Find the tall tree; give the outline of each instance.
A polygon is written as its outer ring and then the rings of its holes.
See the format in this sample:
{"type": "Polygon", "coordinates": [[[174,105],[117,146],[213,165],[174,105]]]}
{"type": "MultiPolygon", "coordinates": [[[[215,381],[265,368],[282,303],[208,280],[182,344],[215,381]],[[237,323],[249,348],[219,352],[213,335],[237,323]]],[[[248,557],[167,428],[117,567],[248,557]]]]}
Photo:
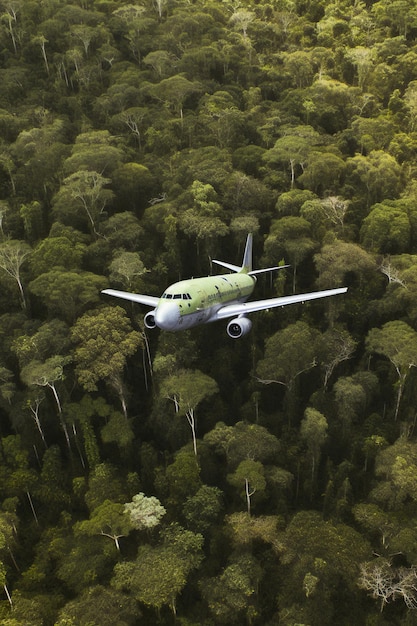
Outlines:
{"type": "Polygon", "coordinates": [[[72,337],[76,346],[74,356],[76,364],[76,373],[80,384],[87,391],[96,391],[98,380],[105,380],[116,391],[122,405],[123,412],[127,417],[127,405],[123,383],[122,374],[128,357],[135,353],[142,342],[141,334],[133,329],[123,309],[119,307],[105,307],[96,311],[88,312],[78,319],[72,329],[72,337]]]}
{"type": "Polygon", "coordinates": [[[309,455],[311,459],[311,494],[313,494],[313,489],[322,448],[327,439],[327,435],[328,425],[326,417],[322,413],[311,407],[307,407],[304,413],[304,417],[301,423],[300,431],[301,437],[305,442],[307,446],[309,455]]]}
{"type": "Polygon", "coordinates": [[[417,333],[405,322],[398,320],[396,321],[388,322],[381,328],[374,328],[370,330],[366,339],[366,346],[368,351],[380,354],[386,357],[394,367],[397,375],[397,395],[394,412],[394,419],[396,420],[398,416],[402,397],[406,381],[411,369],[417,366],[417,333]]]}
{"type": "Polygon", "coordinates": [[[27,307],[26,299],[22,281],[22,267],[26,260],[32,252],[31,248],[26,242],[15,240],[7,240],[0,244],[0,268],[13,279],[15,280],[18,286],[19,290],[22,308],[25,310],[27,307]]]}
{"type": "Polygon", "coordinates": [[[195,410],[200,403],[204,400],[215,394],[218,390],[217,383],[210,377],[198,370],[183,370],[165,379],[162,388],[162,394],[173,401],[175,405],[175,409],[177,413],[185,415],[191,429],[193,442],[193,447],[195,455],[197,455],[197,445],[196,422],[195,410]]]}
{"type": "Polygon", "coordinates": [[[125,590],[146,606],[153,607],[159,612],[164,605],[169,606],[174,614],[176,614],[176,598],[184,587],[191,572],[200,565],[203,557],[202,546],[203,540],[202,536],[186,530],[175,524],[167,528],[162,534],[162,542],[154,547],[146,543],[139,547],[137,559],[117,564],[112,584],[117,590],[125,590]]]}

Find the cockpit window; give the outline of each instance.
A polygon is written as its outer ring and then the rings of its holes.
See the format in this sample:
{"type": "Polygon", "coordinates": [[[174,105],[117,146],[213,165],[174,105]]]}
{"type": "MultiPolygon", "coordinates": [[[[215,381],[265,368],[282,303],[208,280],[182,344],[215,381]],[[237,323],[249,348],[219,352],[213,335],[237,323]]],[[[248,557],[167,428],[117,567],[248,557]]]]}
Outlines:
{"type": "Polygon", "coordinates": [[[181,299],[182,295],[181,297],[181,294],[174,294],[173,298],[176,299],[181,299]]]}

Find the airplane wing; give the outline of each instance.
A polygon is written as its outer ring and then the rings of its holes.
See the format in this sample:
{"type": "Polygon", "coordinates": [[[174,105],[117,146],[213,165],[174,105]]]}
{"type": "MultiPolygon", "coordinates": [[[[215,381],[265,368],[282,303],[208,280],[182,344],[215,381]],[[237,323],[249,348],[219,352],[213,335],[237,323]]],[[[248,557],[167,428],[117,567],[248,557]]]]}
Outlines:
{"type": "Polygon", "coordinates": [[[346,287],[327,290],[281,297],[235,304],[227,305],[222,308],[217,312],[216,319],[223,319],[235,316],[247,314],[257,311],[273,308],[306,301],[344,293],[348,290],[346,287]]]}
{"type": "Polygon", "coordinates": [[[128,300],[137,303],[152,307],[156,307],[160,299],[160,298],[152,296],[144,295],[110,289],[106,289],[101,291],[101,293],[128,300]]]}

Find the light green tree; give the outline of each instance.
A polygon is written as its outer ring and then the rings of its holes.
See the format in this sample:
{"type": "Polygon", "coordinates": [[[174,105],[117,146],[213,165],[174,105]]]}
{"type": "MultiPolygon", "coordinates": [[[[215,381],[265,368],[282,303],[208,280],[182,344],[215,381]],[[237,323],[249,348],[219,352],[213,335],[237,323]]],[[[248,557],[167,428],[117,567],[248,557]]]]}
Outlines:
{"type": "Polygon", "coordinates": [[[139,291],[140,281],[140,277],[144,275],[148,271],[145,267],[143,262],[137,252],[132,252],[120,251],[113,259],[110,265],[110,282],[114,281],[120,283],[124,288],[133,291],[139,291]]]}
{"type": "Polygon", "coordinates": [[[19,290],[22,308],[25,310],[27,306],[22,280],[22,267],[26,260],[32,252],[31,247],[23,241],[9,239],[0,244],[0,268],[17,283],[19,290]]]}
{"type": "Polygon", "coordinates": [[[37,296],[46,307],[51,316],[58,316],[71,323],[86,310],[100,301],[100,291],[108,285],[107,279],[94,273],[81,270],[64,270],[61,266],[41,274],[30,283],[29,288],[32,293],[37,296]]]}
{"type": "Polygon", "coordinates": [[[218,390],[217,383],[210,377],[198,370],[180,370],[179,372],[168,377],[163,383],[161,387],[161,392],[164,397],[171,399],[174,403],[176,412],[185,416],[191,429],[193,442],[193,447],[195,455],[197,455],[197,447],[196,420],[195,411],[198,405],[204,400],[215,394],[218,390]]]}
{"type": "Polygon", "coordinates": [[[76,373],[80,384],[87,391],[96,391],[98,380],[105,380],[116,391],[122,406],[123,412],[127,417],[127,404],[123,385],[122,374],[127,358],[136,352],[142,341],[140,333],[133,330],[124,310],[119,307],[105,307],[96,311],[92,311],[79,318],[72,329],[72,337],[76,346],[74,354],[76,365],[76,373]]]}
{"type": "Polygon", "coordinates": [[[114,541],[117,551],[120,551],[120,539],[128,535],[133,528],[131,519],[123,504],[106,500],[92,511],[89,520],[84,520],[75,524],[74,529],[75,534],[100,535],[108,538],[114,541]]]}
{"type": "Polygon", "coordinates": [[[66,422],[65,421],[62,409],[62,405],[56,384],[64,379],[64,367],[70,363],[72,359],[70,356],[55,355],[47,359],[43,362],[36,360],[31,361],[22,368],[20,375],[22,380],[29,388],[42,387],[46,387],[51,390],[57,406],[58,414],[61,426],[63,430],[68,448],[71,450],[70,438],[66,422]]]}
{"type": "Polygon", "coordinates": [[[388,322],[381,328],[374,328],[370,330],[366,339],[366,348],[371,353],[377,353],[386,357],[394,367],[397,375],[397,395],[394,413],[394,419],[397,420],[405,384],[411,369],[417,366],[417,333],[407,323],[397,319],[396,321],[388,322]]]}
{"type": "Polygon", "coordinates": [[[110,178],[107,178],[97,171],[84,169],[79,169],[65,178],[61,187],[54,199],[54,214],[65,222],[71,221],[74,216],[80,215],[85,218],[92,235],[97,238],[99,235],[99,221],[104,211],[113,199],[114,193],[106,187],[111,181],[110,178]]]}
{"type": "Polygon", "coordinates": [[[115,574],[111,585],[118,590],[127,592],[144,605],[155,608],[158,613],[165,604],[170,607],[174,615],[176,614],[176,598],[184,587],[191,572],[199,566],[203,558],[202,546],[203,542],[203,536],[188,531],[177,525],[173,524],[162,533],[162,542],[155,546],[146,544],[139,547],[137,559],[117,564],[114,571],[115,574]]]}
{"type": "Polygon", "coordinates": [[[228,475],[228,482],[238,489],[240,493],[246,502],[248,516],[251,514],[251,498],[257,493],[262,496],[266,487],[266,483],[263,464],[258,461],[255,461],[251,459],[246,459],[240,463],[234,473],[228,475]]]}
{"type": "Polygon", "coordinates": [[[129,517],[133,527],[139,530],[147,530],[152,529],[158,525],[163,517],[166,513],[166,510],[155,496],[146,496],[141,492],[133,496],[132,501],[124,505],[124,511],[129,517]]]}
{"type": "Polygon", "coordinates": [[[251,554],[242,554],[235,557],[229,565],[225,567],[219,576],[205,579],[201,583],[201,592],[214,618],[221,623],[230,623],[239,618],[250,623],[256,614],[255,604],[256,600],[256,588],[262,574],[262,569],[258,561],[251,554]]]}
{"type": "Polygon", "coordinates": [[[307,407],[304,413],[304,416],[301,422],[300,431],[301,437],[307,445],[309,455],[311,459],[311,481],[313,487],[315,480],[322,449],[327,439],[328,422],[325,416],[317,410],[311,407],[307,407]]]}

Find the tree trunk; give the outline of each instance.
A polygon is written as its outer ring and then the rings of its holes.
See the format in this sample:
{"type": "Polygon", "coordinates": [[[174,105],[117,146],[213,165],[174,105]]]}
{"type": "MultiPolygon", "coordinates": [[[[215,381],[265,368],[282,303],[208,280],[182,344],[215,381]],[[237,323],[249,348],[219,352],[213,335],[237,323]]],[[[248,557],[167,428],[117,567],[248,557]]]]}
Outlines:
{"type": "Polygon", "coordinates": [[[197,456],[197,450],[196,435],[195,424],[194,411],[193,409],[189,409],[186,414],[187,420],[191,428],[192,434],[193,444],[193,448],[195,456],[197,456]]]}

